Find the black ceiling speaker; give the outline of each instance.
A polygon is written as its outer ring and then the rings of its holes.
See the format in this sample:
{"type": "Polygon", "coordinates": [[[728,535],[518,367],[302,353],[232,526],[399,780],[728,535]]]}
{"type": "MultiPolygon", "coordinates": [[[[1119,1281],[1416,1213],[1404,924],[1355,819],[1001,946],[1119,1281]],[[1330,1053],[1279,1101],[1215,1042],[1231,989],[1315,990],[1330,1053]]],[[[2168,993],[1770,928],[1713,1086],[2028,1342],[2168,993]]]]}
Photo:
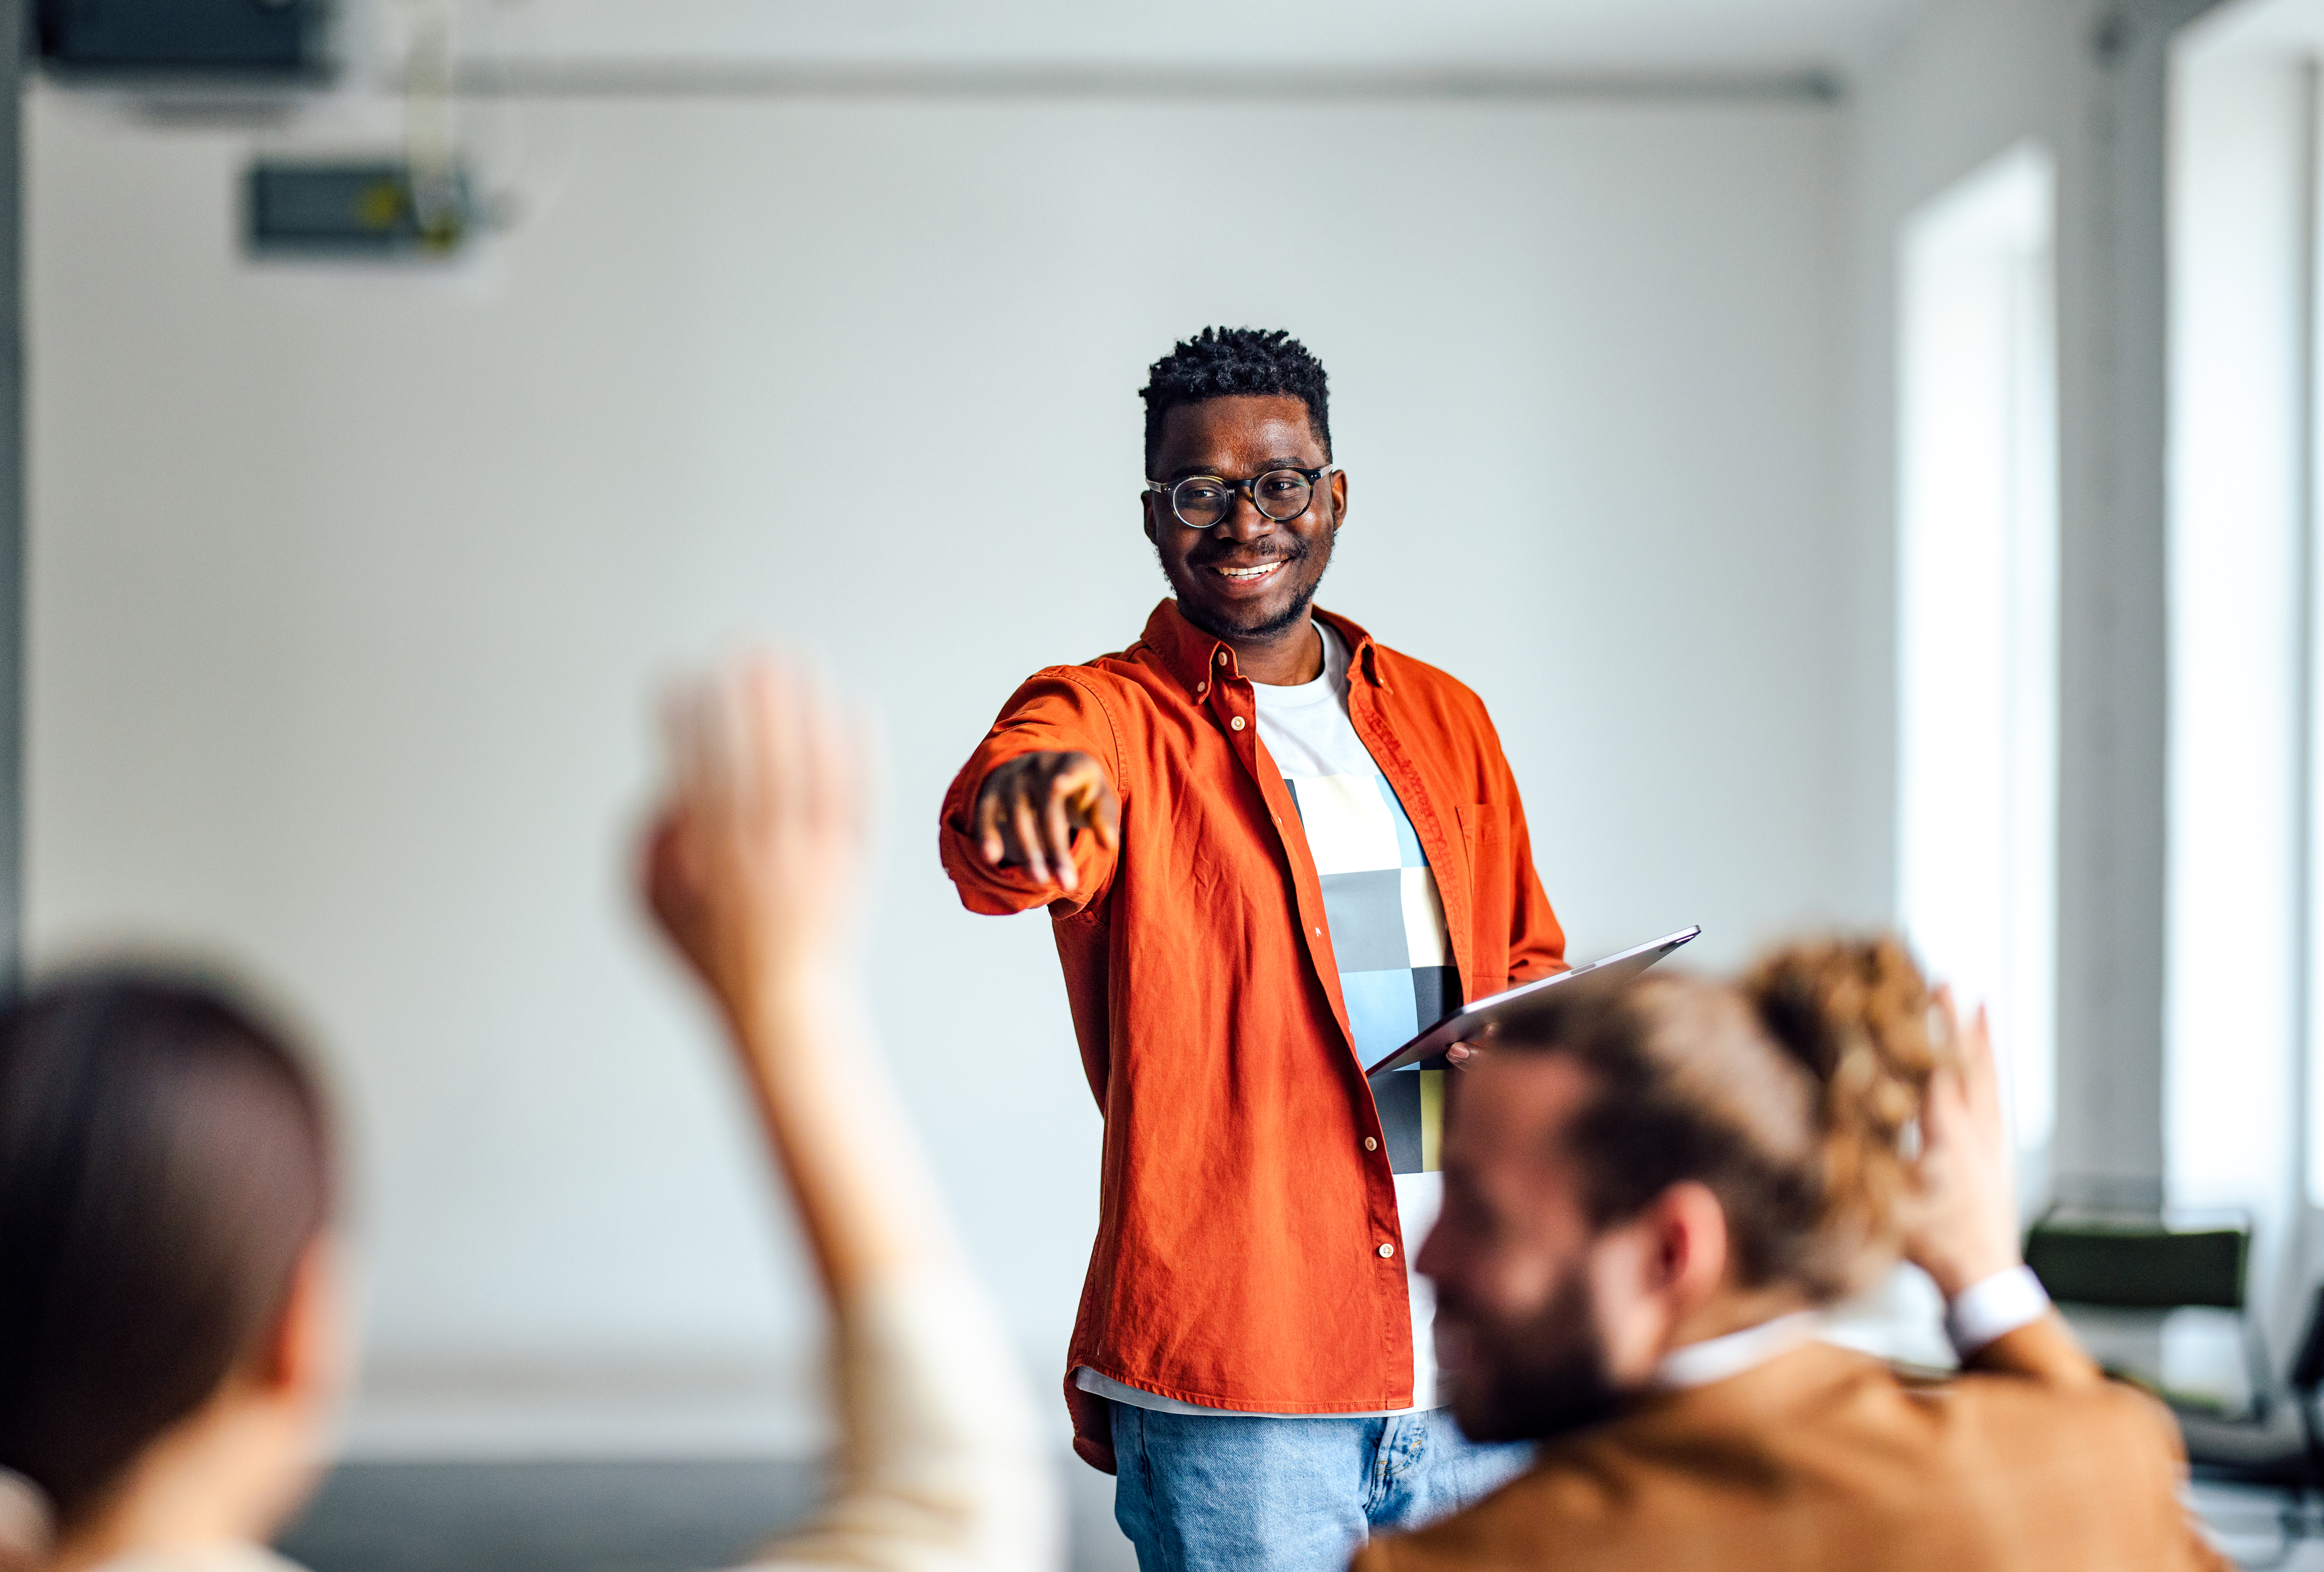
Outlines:
{"type": "Polygon", "coordinates": [[[329,0],[38,0],[37,19],[40,54],[51,68],[67,76],[202,79],[293,81],[319,79],[328,73],[325,38],[329,0]]]}

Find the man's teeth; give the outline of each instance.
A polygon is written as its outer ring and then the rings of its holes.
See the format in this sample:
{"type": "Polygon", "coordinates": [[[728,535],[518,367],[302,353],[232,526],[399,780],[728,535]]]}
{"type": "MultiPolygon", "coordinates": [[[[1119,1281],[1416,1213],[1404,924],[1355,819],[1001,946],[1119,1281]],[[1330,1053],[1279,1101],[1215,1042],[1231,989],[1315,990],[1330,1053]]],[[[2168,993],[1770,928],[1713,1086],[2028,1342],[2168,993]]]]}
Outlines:
{"type": "Polygon", "coordinates": [[[1275,570],[1282,565],[1277,561],[1248,568],[1235,568],[1221,567],[1217,570],[1228,578],[1246,580],[1257,578],[1275,570]]]}

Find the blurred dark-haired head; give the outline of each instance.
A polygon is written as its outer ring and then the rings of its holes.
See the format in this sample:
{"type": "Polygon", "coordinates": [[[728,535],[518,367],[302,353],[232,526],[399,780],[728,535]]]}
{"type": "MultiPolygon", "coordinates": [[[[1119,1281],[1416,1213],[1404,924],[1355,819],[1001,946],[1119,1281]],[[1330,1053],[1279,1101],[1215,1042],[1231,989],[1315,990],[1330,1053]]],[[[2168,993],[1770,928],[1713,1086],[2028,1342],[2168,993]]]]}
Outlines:
{"type": "Polygon", "coordinates": [[[221,990],[198,981],[111,968],[65,977],[33,989],[0,1010],[0,1464],[41,1488],[69,1532],[151,1442],[198,1410],[263,1349],[277,1328],[297,1274],[332,1216],[333,1162],[328,1119],[317,1085],[282,1034],[221,990]]]}
{"type": "Polygon", "coordinates": [[[1776,951],[1735,984],[1657,974],[1610,999],[1579,1000],[1518,1040],[1496,1040],[1478,1070],[1461,1077],[1446,1132],[1444,1214],[1419,1263],[1437,1283],[1440,1346],[1461,1423],[1480,1439],[1547,1435],[1604,1416],[1651,1377],[1655,1363],[1683,1326],[1753,1319],[1830,1303],[1860,1288],[1896,1259],[1898,1201],[1910,1174],[1904,1142],[1935,1068],[1927,984],[1900,943],[1878,939],[1803,943],[1776,951]]]}

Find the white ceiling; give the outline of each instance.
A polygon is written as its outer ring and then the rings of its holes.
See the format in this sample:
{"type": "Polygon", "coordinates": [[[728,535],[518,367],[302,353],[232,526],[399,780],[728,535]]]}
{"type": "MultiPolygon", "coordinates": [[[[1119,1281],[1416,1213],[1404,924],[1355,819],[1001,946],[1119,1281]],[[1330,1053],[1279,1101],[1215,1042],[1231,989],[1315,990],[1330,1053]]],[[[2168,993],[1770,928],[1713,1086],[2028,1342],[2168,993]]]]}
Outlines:
{"type": "MultiPolygon", "coordinates": [[[[470,0],[462,9],[463,53],[630,64],[908,66],[955,69],[1089,66],[1191,73],[1213,66],[1246,80],[1255,69],[1337,71],[1462,71],[1590,74],[1780,73],[1845,69],[1874,45],[1882,29],[1916,0],[470,0]]],[[[428,0],[385,0],[397,12],[428,0]]]]}

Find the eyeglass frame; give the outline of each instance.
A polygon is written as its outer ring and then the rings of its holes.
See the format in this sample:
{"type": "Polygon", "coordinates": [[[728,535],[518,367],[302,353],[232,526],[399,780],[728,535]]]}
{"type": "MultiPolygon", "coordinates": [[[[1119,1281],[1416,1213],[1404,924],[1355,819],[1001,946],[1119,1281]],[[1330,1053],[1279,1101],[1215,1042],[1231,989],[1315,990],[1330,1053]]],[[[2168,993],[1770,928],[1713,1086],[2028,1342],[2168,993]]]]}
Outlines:
{"type": "Polygon", "coordinates": [[[1339,466],[1330,464],[1312,470],[1295,466],[1279,466],[1241,481],[1213,474],[1200,473],[1168,481],[1148,480],[1143,489],[1147,495],[1161,495],[1169,504],[1172,516],[1182,527],[1202,531],[1215,529],[1231,520],[1234,513],[1233,497],[1240,496],[1249,501],[1256,512],[1271,522],[1285,523],[1300,517],[1313,505],[1314,495],[1324,477],[1342,472],[1339,466]],[[1180,485],[1196,480],[1213,480],[1227,489],[1231,499],[1222,516],[1210,524],[1194,524],[1183,518],[1171,494],[1180,485]],[[1310,487],[1309,500],[1300,512],[1277,520],[1258,503],[1255,487],[1259,482],[1281,472],[1299,475],[1310,487]]]}

